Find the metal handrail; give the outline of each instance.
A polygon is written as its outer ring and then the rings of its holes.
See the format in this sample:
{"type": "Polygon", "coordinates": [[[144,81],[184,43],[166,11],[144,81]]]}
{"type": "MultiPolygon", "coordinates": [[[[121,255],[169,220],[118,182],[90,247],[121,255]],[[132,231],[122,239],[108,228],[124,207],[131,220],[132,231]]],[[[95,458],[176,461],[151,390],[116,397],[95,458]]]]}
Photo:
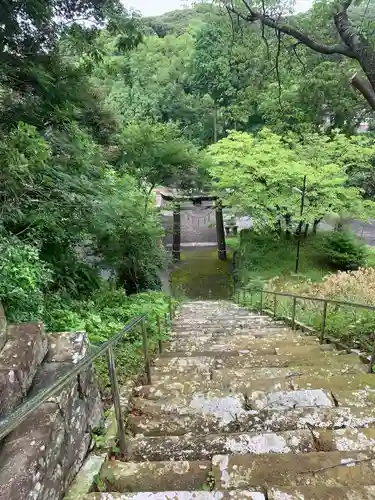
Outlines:
{"type": "Polygon", "coordinates": [[[282,296],[300,299],[330,303],[338,305],[343,305],[360,308],[371,310],[375,310],[375,306],[373,306],[366,304],[353,302],[334,299],[330,299],[321,297],[307,296],[295,294],[287,292],[278,292],[262,289],[251,289],[252,292],[260,292],[273,295],[282,296]]]}
{"type": "MultiPolygon", "coordinates": [[[[151,373],[150,360],[148,348],[148,339],[146,325],[147,314],[144,314],[129,321],[120,332],[117,333],[108,340],[95,349],[59,378],[45,390],[39,392],[29,399],[20,405],[13,411],[4,417],[0,419],[0,441],[3,439],[25,421],[28,416],[51,398],[55,396],[59,393],[78,375],[90,366],[97,359],[104,354],[107,353],[108,369],[114,406],[118,429],[119,445],[121,453],[126,453],[127,449],[125,437],[124,421],[121,408],[119,387],[117,378],[114,353],[113,349],[118,342],[122,339],[124,334],[140,324],[142,327],[143,349],[145,364],[145,371],[147,378],[147,383],[151,385],[151,373]]],[[[165,317],[165,322],[172,320],[174,312],[171,298],[169,304],[169,310],[165,317]]],[[[157,327],[160,335],[161,329],[161,322],[159,316],[157,318],[157,327]]],[[[161,352],[162,346],[161,340],[159,338],[159,352],[161,352]]]]}
{"type": "MultiPolygon", "coordinates": [[[[263,304],[263,294],[274,296],[273,312],[273,316],[276,317],[277,305],[277,297],[285,297],[293,299],[291,323],[292,329],[295,329],[296,321],[296,310],[297,300],[307,300],[323,303],[322,320],[322,326],[321,326],[319,339],[321,344],[324,342],[326,326],[328,304],[330,304],[353,307],[373,311],[375,311],[375,306],[348,301],[311,296],[302,295],[286,292],[279,292],[263,289],[262,288],[248,289],[243,288],[238,290],[235,294],[238,298],[239,302],[241,290],[245,297],[246,292],[250,292],[252,298],[253,293],[260,293],[260,313],[264,311],[263,304]]],[[[373,374],[373,367],[375,363],[375,340],[372,347],[372,352],[369,365],[368,372],[373,374]]]]}

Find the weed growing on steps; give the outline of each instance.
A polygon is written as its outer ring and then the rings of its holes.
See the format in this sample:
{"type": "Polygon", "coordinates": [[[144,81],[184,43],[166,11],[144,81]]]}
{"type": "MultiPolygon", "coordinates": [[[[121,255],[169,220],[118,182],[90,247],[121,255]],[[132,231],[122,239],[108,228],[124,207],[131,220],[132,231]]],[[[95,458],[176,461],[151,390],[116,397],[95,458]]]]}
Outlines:
{"type": "Polygon", "coordinates": [[[206,481],[202,486],[201,489],[203,491],[213,491],[215,488],[215,479],[213,473],[210,471],[208,474],[206,481]]]}

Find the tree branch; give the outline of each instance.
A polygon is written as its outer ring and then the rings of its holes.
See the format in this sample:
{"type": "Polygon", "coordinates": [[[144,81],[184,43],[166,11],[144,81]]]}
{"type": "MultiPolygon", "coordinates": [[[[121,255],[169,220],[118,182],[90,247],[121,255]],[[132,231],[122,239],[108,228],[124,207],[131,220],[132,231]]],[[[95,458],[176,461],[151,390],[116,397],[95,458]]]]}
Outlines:
{"type": "Polygon", "coordinates": [[[365,78],[360,75],[356,72],[350,80],[350,82],[353,86],[355,88],[363,95],[373,110],[375,110],[375,93],[369,81],[365,78]]]}
{"type": "Polygon", "coordinates": [[[264,15],[260,12],[254,11],[246,0],[241,0],[248,12],[248,15],[242,14],[232,7],[228,6],[229,9],[232,10],[244,20],[251,23],[259,21],[266,26],[291,36],[313,50],[320,53],[329,55],[332,54],[341,54],[353,59],[357,59],[356,54],[348,47],[342,44],[338,44],[328,45],[317,41],[305,33],[289,24],[285,19],[281,17],[277,20],[265,14],[264,15]]]}

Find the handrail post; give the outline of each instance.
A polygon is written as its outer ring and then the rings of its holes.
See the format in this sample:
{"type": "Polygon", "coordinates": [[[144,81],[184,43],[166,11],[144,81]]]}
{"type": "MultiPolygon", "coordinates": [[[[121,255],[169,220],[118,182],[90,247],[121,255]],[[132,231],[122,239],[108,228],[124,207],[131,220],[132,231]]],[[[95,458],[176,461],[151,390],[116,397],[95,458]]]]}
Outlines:
{"type": "Polygon", "coordinates": [[[107,352],[107,356],[108,370],[115,413],[117,424],[118,435],[119,441],[119,446],[121,454],[126,455],[127,453],[127,448],[124,423],[121,406],[119,387],[117,378],[115,360],[114,352],[112,346],[110,346],[107,352]]]}
{"type": "Polygon", "coordinates": [[[147,384],[151,386],[151,372],[149,355],[148,344],[147,332],[145,319],[143,318],[141,323],[142,327],[142,332],[143,346],[145,365],[145,369],[147,380],[147,384]]]}
{"type": "Polygon", "coordinates": [[[157,320],[158,338],[158,348],[159,354],[162,354],[162,347],[161,332],[161,328],[160,317],[158,313],[157,316],[157,320]]]}
{"type": "Polygon", "coordinates": [[[368,373],[373,373],[373,367],[375,363],[375,341],[374,339],[372,354],[370,360],[369,368],[368,369],[368,373]]]}
{"type": "Polygon", "coordinates": [[[277,302],[277,295],[275,291],[274,295],[274,299],[273,312],[273,317],[276,318],[277,302]]]}
{"type": "Polygon", "coordinates": [[[326,327],[327,309],[328,304],[326,300],[324,302],[323,309],[322,320],[322,324],[320,336],[320,344],[323,344],[326,327]]]}
{"type": "Polygon", "coordinates": [[[253,292],[251,288],[250,293],[250,305],[252,308],[253,304],[253,292]]]}
{"type": "Polygon", "coordinates": [[[293,297],[293,301],[292,316],[292,328],[294,331],[295,327],[295,322],[296,310],[296,306],[297,298],[295,297],[293,297]]]}
{"type": "Polygon", "coordinates": [[[264,313],[263,312],[263,290],[261,290],[260,293],[260,314],[264,313]]]}

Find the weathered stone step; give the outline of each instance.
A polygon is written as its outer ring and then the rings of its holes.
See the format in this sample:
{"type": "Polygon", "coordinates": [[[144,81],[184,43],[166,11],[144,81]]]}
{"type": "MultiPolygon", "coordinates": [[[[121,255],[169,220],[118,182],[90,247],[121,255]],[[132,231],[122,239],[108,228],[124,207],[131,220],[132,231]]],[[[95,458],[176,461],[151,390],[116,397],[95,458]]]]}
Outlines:
{"type": "MultiPolygon", "coordinates": [[[[134,461],[192,460],[210,460],[214,455],[223,454],[238,455],[272,453],[299,453],[317,451],[312,433],[308,430],[299,430],[280,433],[251,433],[211,435],[189,434],[184,436],[136,437],[130,441],[130,451],[129,458],[134,461]]],[[[334,437],[322,433],[318,440],[334,450],[334,437]]],[[[370,441],[364,433],[362,440],[369,449],[370,441]]],[[[354,435],[350,434],[349,438],[352,445],[354,435]]]]}
{"type": "Polygon", "coordinates": [[[338,406],[345,407],[355,407],[359,408],[368,407],[375,408],[375,391],[371,390],[357,390],[352,391],[344,390],[333,390],[332,394],[338,406]]]}
{"type": "Polygon", "coordinates": [[[352,488],[359,486],[367,486],[375,474],[375,454],[360,452],[318,452],[295,455],[291,454],[274,454],[235,456],[221,455],[214,456],[212,460],[213,466],[212,470],[216,488],[231,489],[242,488],[249,488],[253,485],[260,485],[266,488],[285,486],[290,487],[309,485],[314,486],[328,485],[333,486],[346,486],[352,488]]]}
{"type": "Polygon", "coordinates": [[[215,318],[202,320],[190,321],[192,320],[180,321],[182,320],[176,321],[173,325],[173,331],[177,333],[181,331],[196,330],[202,329],[206,331],[215,330],[222,328],[224,329],[231,328],[237,328],[250,329],[271,327],[277,329],[278,327],[283,328],[287,328],[284,322],[278,322],[267,319],[249,317],[243,318],[238,318],[234,317],[230,319],[219,319],[215,318]]]}
{"type": "Polygon", "coordinates": [[[373,500],[375,497],[375,486],[365,486],[352,489],[342,486],[333,487],[322,485],[318,485],[316,486],[302,486],[297,489],[283,488],[272,488],[267,491],[267,499],[270,500],[349,500],[373,500]]]}
{"type": "Polygon", "coordinates": [[[284,390],[293,390],[293,378],[284,378],[249,380],[226,379],[222,380],[209,380],[209,377],[191,379],[190,375],[184,376],[176,374],[170,379],[161,378],[153,380],[153,385],[138,386],[134,392],[135,396],[151,399],[166,399],[183,395],[203,394],[207,392],[219,392],[244,393],[249,394],[255,391],[268,392],[284,390]]]}
{"type": "Polygon", "coordinates": [[[84,497],[84,500],[230,500],[265,500],[265,497],[263,493],[259,491],[240,490],[232,491],[199,491],[175,491],[153,492],[131,493],[92,493],[84,497]]]}
{"type": "Polygon", "coordinates": [[[139,433],[146,436],[181,435],[188,433],[209,433],[213,434],[243,432],[277,432],[304,429],[326,429],[357,428],[375,425],[375,404],[370,407],[325,407],[317,408],[305,407],[286,410],[244,410],[245,402],[238,397],[227,400],[232,404],[232,411],[226,411],[225,400],[213,399],[211,407],[208,402],[202,413],[192,408],[188,400],[177,400],[173,403],[166,404],[155,401],[137,399],[134,413],[131,418],[130,426],[135,434],[139,433]]]}
{"type": "MultiPolygon", "coordinates": [[[[356,366],[350,366],[342,365],[327,367],[323,366],[313,367],[306,365],[298,366],[298,365],[286,367],[271,367],[236,369],[214,369],[211,373],[211,377],[213,381],[242,380],[248,381],[261,379],[284,378],[294,378],[302,376],[312,376],[323,377],[335,375],[339,375],[358,374],[365,373],[364,365],[359,364],[356,366]]],[[[174,375],[170,374],[170,378],[174,375]]]]}
{"type": "Polygon", "coordinates": [[[375,390],[375,377],[371,374],[366,373],[346,374],[337,375],[328,373],[325,377],[313,377],[305,375],[293,377],[292,384],[295,389],[304,388],[319,389],[317,388],[329,389],[333,392],[337,391],[356,390],[375,390]]]}
{"type": "Polygon", "coordinates": [[[268,354],[252,354],[252,352],[238,352],[238,356],[224,356],[221,358],[219,352],[216,357],[210,356],[190,356],[160,357],[155,360],[154,365],[155,372],[164,373],[175,371],[182,373],[190,369],[207,371],[212,368],[216,369],[227,368],[239,369],[246,368],[275,367],[286,367],[298,365],[331,366],[347,366],[358,365],[358,357],[353,354],[340,355],[337,351],[329,352],[317,351],[314,346],[310,351],[307,350],[301,353],[280,354],[276,355],[268,354]]]}
{"type": "Polygon", "coordinates": [[[323,390],[331,392],[349,390],[375,390],[375,377],[371,374],[360,373],[351,375],[332,375],[328,373],[321,376],[310,376],[302,375],[298,372],[292,372],[289,376],[274,378],[246,379],[232,377],[210,380],[211,375],[206,377],[192,379],[189,375],[184,376],[177,373],[167,378],[155,379],[152,386],[144,385],[136,388],[135,395],[151,399],[160,399],[198,393],[204,393],[210,391],[221,391],[246,394],[252,402],[267,399],[267,405],[270,401],[269,394],[278,391],[300,391],[323,390]]]}
{"type": "Polygon", "coordinates": [[[262,346],[246,346],[242,349],[237,349],[229,345],[225,347],[213,344],[212,346],[202,346],[199,351],[192,349],[170,351],[166,350],[160,358],[179,357],[187,357],[196,356],[215,357],[219,355],[221,358],[229,356],[237,356],[251,353],[253,355],[276,355],[276,351],[275,348],[266,345],[262,346]]]}
{"type": "Polygon", "coordinates": [[[276,354],[276,350],[288,346],[292,346],[296,347],[301,346],[318,348],[318,340],[312,337],[305,337],[289,334],[280,335],[276,334],[271,337],[259,339],[252,335],[241,335],[243,334],[229,337],[222,336],[214,337],[211,334],[208,339],[206,336],[192,337],[187,337],[174,339],[165,346],[162,357],[192,355],[211,353],[234,351],[262,352],[276,354]]]}
{"type": "Polygon", "coordinates": [[[184,373],[184,371],[190,368],[199,370],[200,369],[206,370],[211,368],[214,363],[214,358],[206,356],[196,356],[192,357],[188,356],[182,357],[176,356],[174,357],[159,357],[154,360],[154,364],[153,368],[155,372],[160,372],[167,373],[170,371],[176,371],[180,373],[184,373]]]}
{"type": "Polygon", "coordinates": [[[333,430],[314,430],[313,433],[315,444],[319,452],[320,451],[370,451],[375,449],[375,427],[370,428],[350,428],[333,430]]]}
{"type": "Polygon", "coordinates": [[[353,354],[339,354],[339,352],[326,352],[320,351],[316,353],[312,353],[286,354],[279,354],[275,356],[269,355],[263,355],[254,357],[249,355],[245,356],[231,357],[221,360],[218,357],[215,364],[215,368],[233,368],[237,369],[246,368],[269,367],[286,367],[296,365],[323,366],[329,366],[352,365],[358,363],[358,357],[353,354]]]}
{"type": "Polygon", "coordinates": [[[131,462],[109,461],[104,463],[100,473],[100,478],[105,484],[108,491],[125,492],[154,492],[170,490],[200,490],[207,482],[211,468],[211,461],[197,461],[193,462],[183,461],[175,462],[171,461],[151,462],[131,462]]]}
{"type": "MultiPolygon", "coordinates": [[[[288,331],[291,329],[286,328],[284,324],[276,325],[272,324],[271,326],[267,325],[255,325],[254,324],[245,327],[221,326],[216,326],[212,325],[205,327],[186,327],[179,329],[174,329],[174,333],[172,334],[172,338],[187,339],[190,337],[195,338],[195,337],[206,336],[206,338],[221,336],[228,338],[233,336],[244,335],[254,336],[256,338],[265,338],[269,337],[273,338],[274,335],[288,331]]],[[[316,338],[313,336],[308,336],[311,338],[316,338]]]]}
{"type": "Polygon", "coordinates": [[[242,331],[235,335],[231,336],[212,333],[204,335],[199,334],[191,336],[191,338],[184,336],[172,335],[171,340],[167,345],[176,347],[183,346],[190,346],[195,344],[199,345],[209,343],[215,344],[236,345],[242,347],[244,344],[249,343],[259,345],[263,343],[267,345],[274,345],[285,342],[289,342],[293,345],[319,345],[317,337],[312,336],[300,335],[292,331],[288,328],[281,328],[273,329],[267,328],[263,330],[256,330],[242,331]],[[275,332],[272,336],[261,337],[257,336],[258,331],[263,334],[270,331],[270,330],[275,332]]]}

